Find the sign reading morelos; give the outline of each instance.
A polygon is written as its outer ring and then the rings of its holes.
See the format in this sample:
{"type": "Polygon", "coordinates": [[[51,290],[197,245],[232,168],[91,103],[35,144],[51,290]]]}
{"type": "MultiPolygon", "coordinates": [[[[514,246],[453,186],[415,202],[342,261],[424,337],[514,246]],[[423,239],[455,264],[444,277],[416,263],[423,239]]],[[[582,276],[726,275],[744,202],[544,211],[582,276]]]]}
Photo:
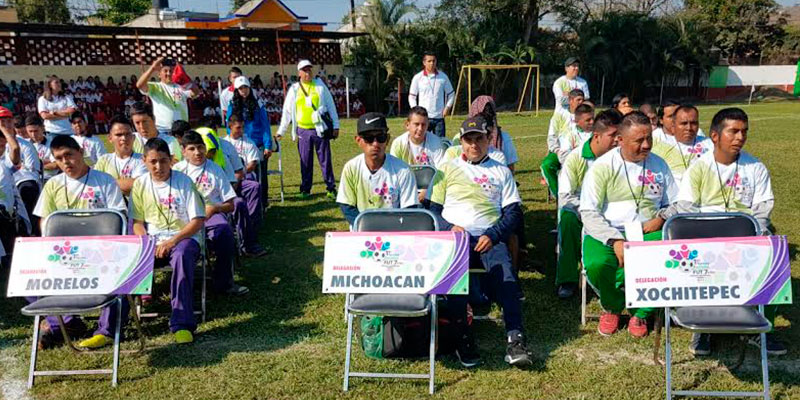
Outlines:
{"type": "Polygon", "coordinates": [[[85,237],[51,237],[21,238],[17,239],[13,256],[7,294],[8,297],[31,296],[111,294],[150,294],[152,284],[155,243],[149,236],[87,236],[85,237]]]}
{"type": "Polygon", "coordinates": [[[660,307],[791,304],[791,275],[787,240],[785,236],[721,238],[651,242],[626,242],[624,256],[626,303],[628,307],[660,307]]]}
{"type": "Polygon", "coordinates": [[[323,293],[330,293],[467,294],[468,290],[469,250],[469,238],[465,233],[452,231],[434,232],[331,232],[326,235],[323,278],[323,293]]]}

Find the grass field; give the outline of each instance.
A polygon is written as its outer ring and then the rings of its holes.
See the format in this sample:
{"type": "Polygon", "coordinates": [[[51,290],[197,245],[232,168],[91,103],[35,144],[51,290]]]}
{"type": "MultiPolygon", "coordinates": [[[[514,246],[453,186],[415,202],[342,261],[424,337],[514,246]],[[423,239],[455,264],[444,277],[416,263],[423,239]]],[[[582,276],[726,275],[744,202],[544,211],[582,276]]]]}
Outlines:
{"type": "MultiPolygon", "coordinates": [[[[146,322],[149,350],[141,355],[122,355],[119,388],[113,389],[105,377],[39,378],[29,397],[40,399],[406,399],[427,397],[427,383],[419,382],[353,379],[350,393],[341,390],[346,329],[342,316],[343,296],[321,294],[321,282],[324,232],[348,229],[336,205],[325,199],[319,173],[315,172],[314,197],[304,201],[294,199],[299,183],[299,168],[296,148],[287,138],[284,159],[288,197],[286,203],[272,203],[260,239],[275,251],[260,262],[248,260],[238,274],[238,281],[252,289],[245,299],[210,298],[210,320],[199,327],[194,344],[174,346],[165,318],[146,322]]],[[[533,368],[524,371],[508,367],[502,360],[505,348],[503,326],[492,322],[475,323],[483,365],[473,370],[464,370],[450,357],[437,361],[436,398],[461,399],[645,399],[664,398],[664,371],[651,363],[653,339],[632,340],[625,330],[607,339],[596,334],[596,320],[582,329],[579,323],[579,299],[559,301],[554,294],[554,238],[548,233],[555,225],[554,203],[547,203],[545,189],[539,185],[538,165],[545,154],[545,135],[550,112],[545,110],[539,117],[502,115],[499,123],[514,136],[521,160],[517,168],[530,244],[530,263],[545,264],[543,274],[528,266],[520,275],[527,298],[523,306],[528,345],[536,360],[533,368]]],[[[800,103],[776,103],[744,106],[751,118],[750,135],[746,149],[763,160],[771,172],[776,204],[773,221],[781,234],[789,235],[795,293],[799,292],[800,264],[797,260],[796,245],[800,232],[797,136],[800,122],[800,103]]],[[[733,373],[724,366],[735,361],[737,351],[716,348],[715,356],[695,361],[687,349],[689,333],[676,330],[674,382],[680,387],[704,390],[760,390],[760,371],[755,348],[749,348],[745,365],[733,373]]],[[[9,399],[19,395],[27,374],[32,319],[20,315],[21,299],[0,300],[0,387],[9,399]]],[[[798,307],[785,308],[777,321],[777,335],[789,345],[789,355],[769,361],[773,399],[800,399],[800,331],[792,323],[800,320],[798,307]]],[[[41,352],[41,368],[107,368],[111,355],[73,356],[66,348],[41,352]]],[[[426,361],[375,361],[366,359],[355,344],[354,370],[417,372],[426,370],[426,361]]],[[[341,138],[333,144],[334,168],[338,175],[344,163],[359,151],[352,139],[356,121],[343,121],[341,138]]],[[[712,114],[722,107],[701,107],[701,127],[707,132],[712,114]]],[[[401,118],[389,120],[393,136],[403,133],[401,118]]],[[[461,120],[447,122],[450,137],[461,120]]],[[[599,311],[596,298],[591,307],[599,311]]]]}

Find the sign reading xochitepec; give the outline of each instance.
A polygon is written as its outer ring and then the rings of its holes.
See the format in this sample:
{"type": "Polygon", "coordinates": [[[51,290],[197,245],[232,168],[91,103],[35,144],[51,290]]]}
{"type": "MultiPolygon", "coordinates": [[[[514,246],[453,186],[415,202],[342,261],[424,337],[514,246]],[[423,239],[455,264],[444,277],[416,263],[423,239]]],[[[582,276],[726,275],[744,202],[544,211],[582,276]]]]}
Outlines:
{"type": "Polygon", "coordinates": [[[323,278],[323,293],[463,294],[468,294],[469,249],[469,240],[467,235],[461,232],[331,232],[326,235],[323,278]]]}
{"type": "Polygon", "coordinates": [[[648,307],[717,306],[748,305],[791,304],[791,276],[787,240],[785,236],[762,236],[756,237],[721,238],[651,242],[626,242],[624,258],[626,303],[629,308],[648,307]]]}
{"type": "Polygon", "coordinates": [[[155,241],[148,236],[88,236],[86,237],[52,237],[18,238],[15,245],[7,293],[7,297],[66,295],[121,294],[150,294],[152,283],[155,246],[155,241]]]}

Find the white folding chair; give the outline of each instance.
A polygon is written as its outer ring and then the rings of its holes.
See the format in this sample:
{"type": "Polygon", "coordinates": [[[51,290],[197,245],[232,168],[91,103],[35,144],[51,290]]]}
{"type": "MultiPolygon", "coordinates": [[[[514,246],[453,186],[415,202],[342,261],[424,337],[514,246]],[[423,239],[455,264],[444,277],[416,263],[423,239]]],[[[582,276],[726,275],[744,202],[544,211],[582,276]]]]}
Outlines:
{"type": "MultiPolygon", "coordinates": [[[[437,317],[436,295],[426,295],[406,294],[402,295],[368,294],[356,295],[346,294],[349,300],[346,307],[348,328],[343,387],[344,392],[348,390],[350,377],[414,379],[429,379],[429,393],[433,395],[434,389],[435,361],[435,353],[437,317]],[[429,354],[429,372],[425,374],[407,374],[360,372],[350,372],[354,316],[369,316],[416,317],[431,314],[431,324],[429,354]]],[[[438,231],[438,224],[434,215],[429,211],[422,209],[375,209],[362,212],[356,219],[354,223],[354,230],[365,232],[398,231],[438,231]]]]}

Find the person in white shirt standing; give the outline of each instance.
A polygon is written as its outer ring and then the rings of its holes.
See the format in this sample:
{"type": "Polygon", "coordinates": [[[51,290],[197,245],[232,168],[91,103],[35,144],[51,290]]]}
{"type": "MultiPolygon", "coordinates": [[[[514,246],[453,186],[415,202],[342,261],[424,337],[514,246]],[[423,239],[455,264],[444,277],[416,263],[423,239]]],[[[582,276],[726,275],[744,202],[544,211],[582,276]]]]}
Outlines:
{"type": "MultiPolygon", "coordinates": [[[[234,82],[236,78],[244,75],[241,69],[235,66],[230,69],[228,77],[229,86],[224,89],[220,92],[219,97],[222,112],[227,112],[231,103],[233,100],[236,90],[234,87],[234,82]]],[[[223,116],[223,123],[225,123],[224,114],[220,114],[223,116]]]]}
{"type": "Polygon", "coordinates": [[[44,88],[43,94],[38,99],[37,107],[39,115],[44,121],[45,130],[49,139],[54,135],[71,135],[72,131],[69,119],[72,113],[76,111],[77,107],[72,98],[63,93],[60,79],[54,75],[48,78],[44,88]]]}
{"type": "Polygon", "coordinates": [[[148,96],[152,102],[156,125],[159,133],[168,135],[171,129],[172,123],[177,120],[189,121],[187,100],[196,96],[200,92],[192,83],[182,86],[172,82],[173,69],[175,64],[174,60],[158,57],[153,63],[148,70],[141,75],[136,84],[141,93],[148,96]],[[160,82],[149,82],[150,77],[157,71],[160,82]]]}
{"type": "Polygon", "coordinates": [[[408,99],[410,107],[420,106],[425,108],[428,112],[429,122],[428,130],[440,137],[445,137],[446,133],[444,117],[448,115],[454,103],[455,95],[453,87],[449,79],[445,73],[437,69],[437,56],[431,52],[426,52],[423,57],[423,63],[424,69],[413,77],[409,90],[409,95],[408,99]]]}
{"type": "Polygon", "coordinates": [[[582,90],[584,95],[584,101],[590,98],[588,83],[582,78],[578,76],[580,69],[580,60],[576,57],[568,57],[565,61],[564,65],[565,69],[565,74],[557,79],[554,83],[552,88],[555,100],[555,111],[557,111],[569,108],[569,100],[568,95],[571,90],[576,89],[582,90]]]}

